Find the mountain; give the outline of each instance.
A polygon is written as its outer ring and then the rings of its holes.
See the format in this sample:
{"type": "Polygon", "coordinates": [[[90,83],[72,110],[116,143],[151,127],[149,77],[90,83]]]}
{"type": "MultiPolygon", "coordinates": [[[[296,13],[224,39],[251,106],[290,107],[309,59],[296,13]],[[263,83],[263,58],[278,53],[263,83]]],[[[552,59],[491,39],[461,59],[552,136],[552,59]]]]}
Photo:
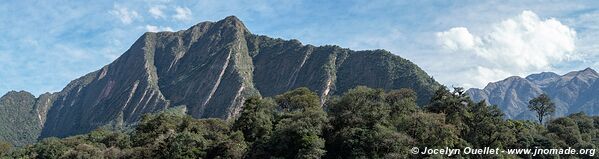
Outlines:
{"type": "MultiPolygon", "coordinates": [[[[296,40],[283,40],[252,34],[238,18],[231,16],[217,22],[202,22],[186,30],[174,32],[145,33],[124,53],[114,61],[100,69],[72,81],[61,92],[52,93],[48,112],[39,137],[62,137],[85,133],[102,126],[109,126],[119,128],[136,123],[144,113],[156,112],[174,107],[184,107],[188,114],[196,118],[231,118],[238,115],[246,98],[253,96],[273,96],[298,87],[306,87],[318,93],[323,104],[329,96],[341,94],[347,90],[359,85],[387,89],[412,88],[419,96],[418,103],[426,103],[439,84],[412,62],[383,50],[355,51],[331,45],[321,46],[304,45],[296,40]]],[[[35,100],[33,96],[27,96],[29,102],[16,105],[9,102],[8,107],[19,107],[23,105],[29,110],[37,107],[31,107],[35,100]]],[[[35,116],[35,113],[29,113],[28,116],[35,116]]],[[[2,113],[13,113],[9,111],[2,113]]]]}
{"type": "Polygon", "coordinates": [[[546,93],[556,105],[556,111],[554,115],[557,117],[580,112],[584,112],[590,115],[599,115],[599,110],[596,108],[599,103],[599,96],[596,95],[599,93],[599,74],[591,68],[587,68],[583,70],[570,72],[561,76],[555,73],[550,72],[546,72],[530,75],[525,78],[514,76],[498,82],[490,83],[483,89],[472,88],[467,91],[473,100],[477,101],[484,100],[491,104],[498,105],[504,112],[507,118],[514,119],[532,119],[536,116],[528,109],[528,101],[542,93],[546,93]]]}
{"type": "Polygon", "coordinates": [[[16,146],[21,146],[33,143],[39,136],[46,118],[46,114],[52,100],[52,95],[48,93],[44,94],[37,98],[30,93],[23,91],[17,92],[12,90],[0,98],[0,140],[7,141],[16,146]]]}

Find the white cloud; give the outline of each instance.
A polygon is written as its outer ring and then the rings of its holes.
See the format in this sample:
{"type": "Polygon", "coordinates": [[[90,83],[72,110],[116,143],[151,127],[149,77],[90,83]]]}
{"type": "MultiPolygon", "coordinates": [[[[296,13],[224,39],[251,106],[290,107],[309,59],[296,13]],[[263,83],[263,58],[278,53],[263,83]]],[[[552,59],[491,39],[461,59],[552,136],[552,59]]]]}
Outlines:
{"type": "Polygon", "coordinates": [[[577,64],[582,68],[587,67],[590,65],[595,65],[599,64],[599,62],[594,64],[599,56],[599,43],[597,43],[599,36],[599,17],[599,10],[595,10],[587,12],[576,15],[572,17],[568,17],[564,22],[573,27],[577,28],[577,42],[576,40],[577,48],[577,52],[581,52],[583,57],[580,58],[582,62],[577,64]]]}
{"type": "Polygon", "coordinates": [[[454,27],[456,28],[452,28],[449,30],[444,32],[440,32],[436,34],[441,43],[444,48],[451,50],[469,50],[473,49],[476,45],[480,45],[482,43],[481,42],[480,38],[474,36],[469,32],[467,28],[461,27],[454,27]]]}
{"type": "Polygon", "coordinates": [[[173,29],[170,27],[157,26],[151,25],[147,25],[144,27],[148,30],[146,31],[153,32],[167,31],[171,31],[172,33],[173,29]]]}
{"type": "Polygon", "coordinates": [[[500,80],[512,75],[525,75],[533,72],[546,71],[552,69],[553,64],[574,59],[577,56],[575,43],[576,39],[576,32],[572,29],[554,18],[544,19],[539,18],[534,12],[528,11],[523,11],[520,15],[492,25],[488,30],[484,30],[478,35],[472,34],[467,28],[461,27],[452,28],[447,31],[437,33],[437,38],[443,49],[459,57],[463,58],[461,63],[470,66],[461,73],[463,77],[467,77],[463,83],[466,86],[482,87],[489,82],[500,80]]]}
{"type": "Polygon", "coordinates": [[[165,7],[163,6],[152,6],[154,7],[150,7],[150,9],[148,11],[152,16],[153,17],[157,19],[160,18],[164,18],[165,16],[163,11],[161,10],[165,7]]]}
{"type": "Polygon", "coordinates": [[[175,13],[177,14],[173,15],[173,17],[174,19],[180,21],[186,21],[191,20],[191,17],[192,13],[190,9],[186,7],[176,7],[175,9],[175,13]]]}
{"type": "Polygon", "coordinates": [[[136,19],[141,18],[141,17],[136,11],[128,9],[128,8],[115,5],[113,9],[109,13],[117,17],[122,23],[126,24],[130,24],[136,19]]]}

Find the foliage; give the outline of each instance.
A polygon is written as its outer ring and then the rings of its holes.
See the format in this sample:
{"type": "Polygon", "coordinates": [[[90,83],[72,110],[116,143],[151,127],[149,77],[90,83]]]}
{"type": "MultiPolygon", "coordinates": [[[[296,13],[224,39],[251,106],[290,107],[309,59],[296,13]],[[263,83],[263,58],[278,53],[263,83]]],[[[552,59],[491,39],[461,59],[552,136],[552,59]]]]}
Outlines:
{"type": "Polygon", "coordinates": [[[276,101],[281,112],[276,117],[276,124],[273,131],[273,134],[270,145],[273,157],[294,158],[320,158],[325,154],[324,145],[325,141],[322,137],[322,131],[327,122],[326,114],[320,106],[320,99],[317,95],[306,88],[299,88],[275,97],[276,101]]]}
{"type": "Polygon", "coordinates": [[[433,96],[429,105],[425,106],[425,110],[429,112],[443,114],[445,115],[446,122],[451,124],[455,126],[459,131],[464,132],[468,132],[468,128],[467,123],[468,118],[472,118],[472,114],[468,111],[468,107],[473,105],[473,103],[462,88],[456,88],[451,92],[444,87],[437,90],[433,96]]]}
{"type": "Polygon", "coordinates": [[[555,112],[555,105],[551,100],[546,94],[542,94],[537,97],[530,100],[529,103],[528,108],[532,111],[534,111],[537,115],[538,120],[540,124],[544,124],[543,123],[544,118],[550,115],[555,112]]]}
{"type": "MultiPolygon", "coordinates": [[[[125,132],[103,129],[99,129],[86,134],[61,139],[55,138],[46,138],[35,144],[14,149],[10,149],[10,144],[0,142],[0,158],[443,158],[448,157],[440,154],[433,155],[411,154],[410,147],[426,148],[482,148],[487,147],[504,149],[523,148],[555,148],[596,149],[599,145],[599,117],[592,117],[579,113],[549,121],[546,127],[532,121],[505,120],[501,111],[495,106],[481,102],[475,103],[458,88],[450,91],[443,87],[436,91],[429,104],[421,107],[417,105],[416,93],[408,89],[386,91],[364,87],[357,87],[340,96],[332,97],[322,108],[318,95],[306,88],[299,88],[271,98],[251,97],[246,100],[240,116],[234,120],[227,121],[219,119],[195,119],[182,113],[165,112],[145,115],[132,132],[125,132]]],[[[588,156],[530,155],[473,155],[457,154],[455,158],[588,158],[588,156]]]]}
{"type": "Polygon", "coordinates": [[[240,117],[234,122],[233,126],[233,130],[241,132],[243,136],[249,147],[248,152],[247,158],[265,158],[269,152],[267,150],[269,141],[273,131],[274,113],[276,105],[274,101],[270,99],[262,99],[259,97],[250,97],[245,102],[243,111],[241,113],[240,117]]]}
{"type": "Polygon", "coordinates": [[[23,91],[19,92],[11,91],[0,98],[0,140],[6,141],[15,146],[21,146],[34,143],[41,132],[42,127],[36,106],[36,98],[30,93],[23,91]]]}
{"type": "Polygon", "coordinates": [[[0,141],[0,156],[2,156],[10,152],[11,148],[12,150],[12,145],[9,143],[4,141],[0,141]]]}
{"type": "MultiPolygon", "coordinates": [[[[329,138],[327,148],[329,150],[328,157],[353,158],[366,158],[371,157],[380,158],[388,155],[399,154],[404,147],[411,139],[405,134],[395,131],[391,124],[390,117],[392,111],[387,100],[392,101],[396,107],[404,97],[397,95],[388,99],[384,91],[379,89],[372,89],[364,87],[358,87],[348,91],[340,99],[334,100],[329,104],[329,111],[331,127],[328,133],[329,138]]],[[[394,113],[400,113],[401,108],[394,111],[394,113]]]]}

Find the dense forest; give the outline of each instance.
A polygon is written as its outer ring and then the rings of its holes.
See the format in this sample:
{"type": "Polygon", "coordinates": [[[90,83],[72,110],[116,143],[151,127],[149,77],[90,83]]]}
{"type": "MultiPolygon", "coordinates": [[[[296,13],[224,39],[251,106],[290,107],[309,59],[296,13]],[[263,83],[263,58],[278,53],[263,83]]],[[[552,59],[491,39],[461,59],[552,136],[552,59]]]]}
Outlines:
{"type": "MultiPolygon", "coordinates": [[[[363,87],[357,87],[340,96],[331,97],[323,106],[315,93],[306,88],[299,88],[271,98],[252,97],[245,101],[244,108],[237,119],[228,121],[219,119],[195,119],[186,115],[184,110],[173,109],[154,114],[148,114],[136,125],[129,130],[113,130],[109,128],[102,128],[89,133],[61,139],[57,138],[46,138],[35,144],[12,149],[7,143],[0,143],[0,155],[4,158],[253,158],[444,158],[448,155],[433,155],[413,154],[410,148],[463,148],[467,147],[480,148],[486,147],[503,149],[522,148],[557,148],[594,149],[599,146],[599,117],[593,117],[580,113],[550,120],[542,124],[531,121],[505,120],[503,114],[496,106],[488,105],[484,102],[473,102],[459,87],[452,90],[445,88],[437,90],[427,105],[418,106],[416,93],[408,89],[387,91],[363,87]]],[[[496,155],[474,155],[456,154],[450,157],[459,158],[532,158],[532,154],[524,155],[502,154],[496,155]]],[[[538,155],[533,158],[589,158],[589,155],[538,155]]]]}

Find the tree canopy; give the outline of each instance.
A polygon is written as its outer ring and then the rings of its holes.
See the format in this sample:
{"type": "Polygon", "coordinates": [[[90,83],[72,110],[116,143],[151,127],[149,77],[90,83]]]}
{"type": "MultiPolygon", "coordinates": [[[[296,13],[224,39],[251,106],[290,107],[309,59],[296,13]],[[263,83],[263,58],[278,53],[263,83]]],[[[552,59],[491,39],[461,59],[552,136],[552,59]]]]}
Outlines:
{"type": "MultiPolygon", "coordinates": [[[[250,159],[267,158],[443,158],[448,156],[414,154],[409,150],[413,147],[426,148],[480,148],[487,147],[504,149],[523,148],[577,148],[594,149],[599,146],[599,117],[592,117],[579,113],[549,121],[546,127],[530,121],[505,120],[501,111],[495,106],[480,102],[474,102],[458,88],[451,91],[446,88],[440,88],[431,99],[430,104],[418,106],[416,102],[417,97],[413,90],[405,89],[388,91],[364,87],[356,87],[339,96],[333,96],[321,107],[319,96],[306,88],[299,88],[270,98],[252,97],[245,100],[243,109],[237,118],[231,120],[213,119],[195,119],[183,113],[168,111],[145,115],[142,120],[129,131],[99,129],[86,134],[63,138],[46,138],[34,144],[12,149],[9,144],[0,142],[0,157],[9,158],[246,158],[250,159]]],[[[458,154],[452,157],[463,158],[532,158],[531,154],[517,156],[505,154],[487,156],[458,154]]],[[[583,155],[573,156],[541,155],[534,157],[547,158],[589,157],[583,155]]],[[[550,105],[542,98],[538,101],[530,104],[550,105]]]]}
{"type": "Polygon", "coordinates": [[[548,116],[554,113],[555,111],[555,105],[551,100],[546,94],[542,94],[537,97],[530,100],[529,103],[528,107],[530,110],[535,112],[537,116],[537,118],[540,124],[543,124],[543,120],[548,116]]]}

